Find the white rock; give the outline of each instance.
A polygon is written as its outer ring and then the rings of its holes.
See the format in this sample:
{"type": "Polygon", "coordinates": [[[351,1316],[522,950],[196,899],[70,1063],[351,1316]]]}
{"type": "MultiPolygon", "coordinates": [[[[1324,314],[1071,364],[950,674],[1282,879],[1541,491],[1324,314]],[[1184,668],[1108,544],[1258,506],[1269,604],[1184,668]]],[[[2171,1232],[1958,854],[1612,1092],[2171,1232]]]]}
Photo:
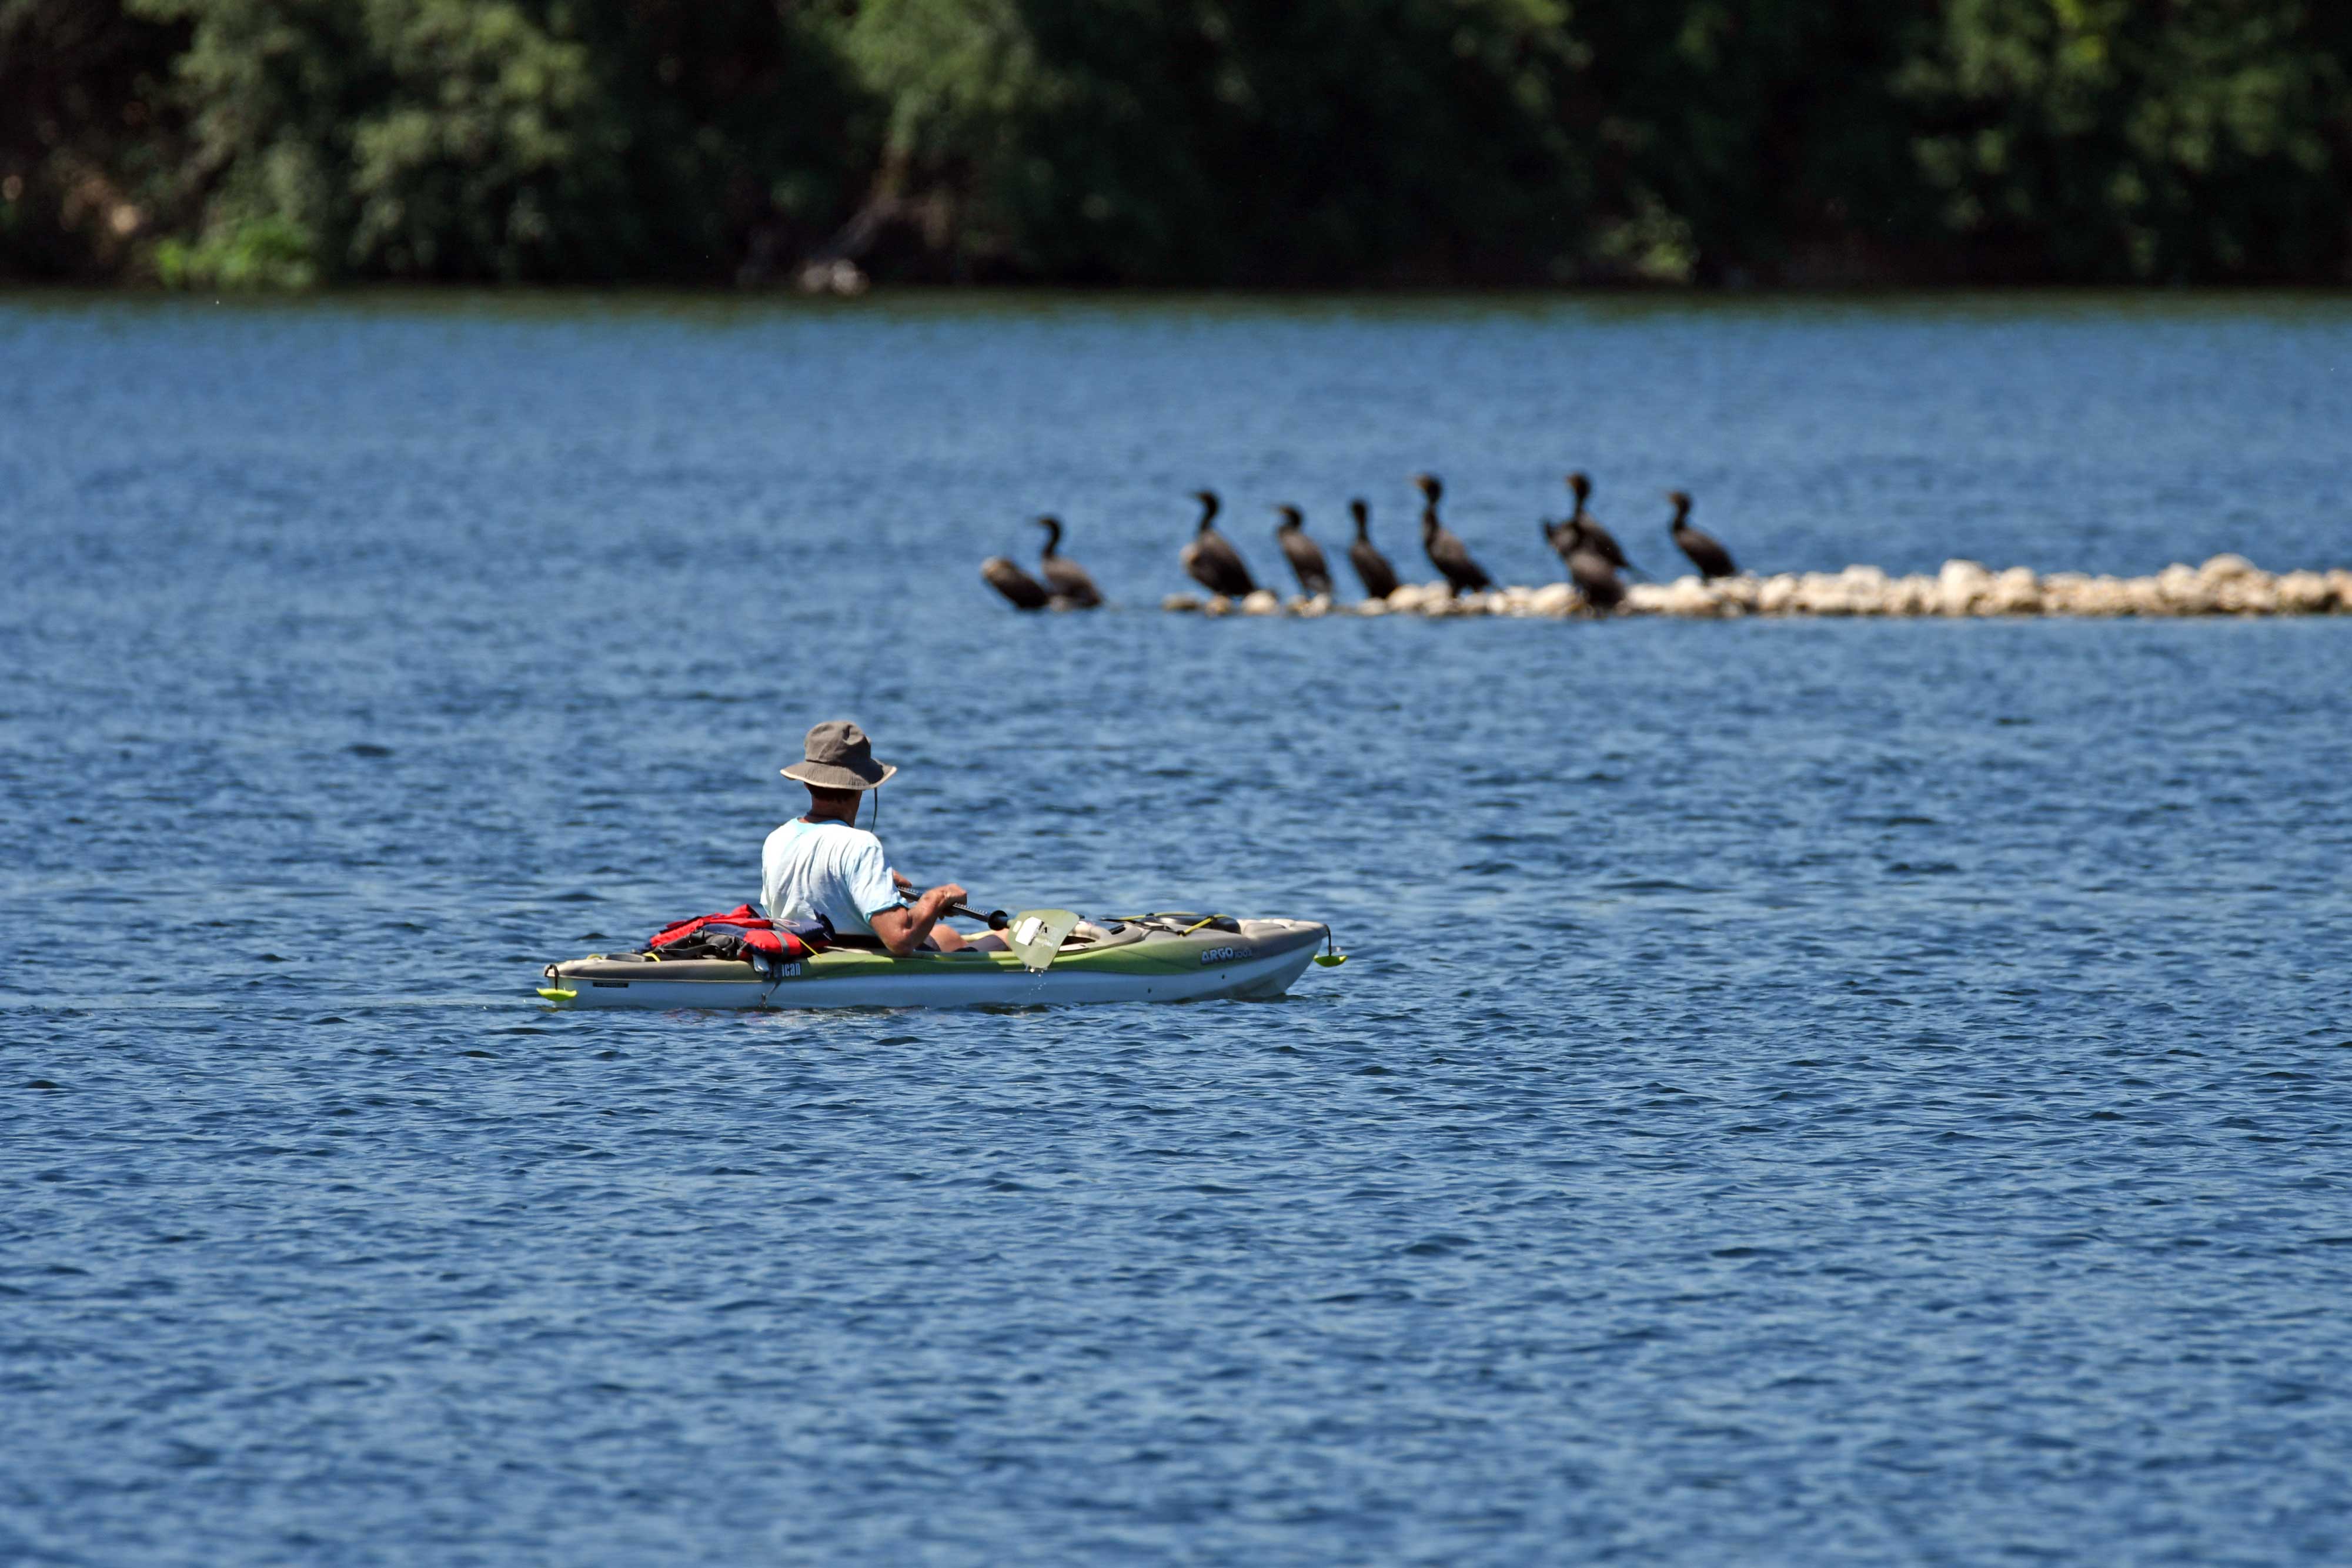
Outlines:
{"type": "Polygon", "coordinates": [[[1724,613],[1725,606],[1696,577],[1683,577],[1663,590],[1663,611],[1667,614],[1687,618],[1716,618],[1724,613]]]}
{"type": "Polygon", "coordinates": [[[2172,563],[2156,575],[2154,581],[2157,592],[2171,614],[2200,614],[2212,612],[2213,591],[2217,585],[2201,579],[2196,570],[2181,563],[2172,563]]]}
{"type": "Polygon", "coordinates": [[[1851,569],[1838,573],[1805,573],[1798,580],[1792,609],[1799,613],[1830,616],[1876,613],[1882,607],[1882,601],[1866,579],[1853,579],[1851,569]]]}
{"type": "Polygon", "coordinates": [[[1949,617],[1970,614],[1977,598],[1990,590],[1992,576],[1980,563],[1962,559],[1947,560],[1938,574],[1939,612],[1949,617]]]}
{"type": "Polygon", "coordinates": [[[1886,599],[1887,612],[1895,615],[1921,616],[1938,612],[1940,606],[1940,586],[1937,579],[1921,574],[1910,574],[1890,583],[1886,599]]]}
{"type": "Polygon", "coordinates": [[[1997,574],[1987,592],[1979,599],[1976,609],[1979,613],[2006,615],[2029,615],[2040,613],[2043,607],[2043,596],[2034,573],[2028,568],[2014,567],[1997,574]]]}
{"type": "Polygon", "coordinates": [[[2215,591],[2214,604],[2216,611],[2230,613],[2269,615],[2278,613],[2279,597],[2274,580],[2264,573],[2222,580],[2215,591]]]}
{"type": "Polygon", "coordinates": [[[1745,612],[1754,612],[1759,606],[1759,587],[1758,580],[1751,575],[1743,574],[1733,578],[1715,580],[1706,586],[1721,605],[1745,612]]]}
{"type": "Polygon", "coordinates": [[[2123,580],[2111,576],[2102,576],[2092,580],[2074,591],[2074,613],[2107,617],[2134,614],[2134,607],[2128,588],[2123,580]]]}
{"type": "Polygon", "coordinates": [[[1273,615],[1280,612],[1281,602],[1276,594],[1269,590],[1258,589],[1248,595],[1242,601],[1241,609],[1244,614],[1257,616],[1273,615]]]}
{"type": "Polygon", "coordinates": [[[2325,574],[2312,570],[2297,570],[2281,574],[2275,580],[2278,609],[2286,613],[2326,613],[2335,609],[2335,596],[2325,574]]]}

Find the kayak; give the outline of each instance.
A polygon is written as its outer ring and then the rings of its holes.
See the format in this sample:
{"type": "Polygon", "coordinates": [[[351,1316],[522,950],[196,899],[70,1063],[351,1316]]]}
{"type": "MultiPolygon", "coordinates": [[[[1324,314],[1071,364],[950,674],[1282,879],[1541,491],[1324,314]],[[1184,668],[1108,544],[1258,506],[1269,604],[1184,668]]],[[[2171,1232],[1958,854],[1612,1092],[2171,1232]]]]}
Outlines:
{"type": "Polygon", "coordinates": [[[539,994],[556,1008],[730,1009],[1013,1006],[1275,998],[1284,994],[1330,937],[1325,924],[1288,919],[1247,919],[1171,912],[1109,922],[1071,934],[1037,970],[1012,952],[918,953],[900,957],[880,950],[835,947],[780,966],[719,958],[660,959],[648,953],[597,955],[546,966],[539,994]]]}

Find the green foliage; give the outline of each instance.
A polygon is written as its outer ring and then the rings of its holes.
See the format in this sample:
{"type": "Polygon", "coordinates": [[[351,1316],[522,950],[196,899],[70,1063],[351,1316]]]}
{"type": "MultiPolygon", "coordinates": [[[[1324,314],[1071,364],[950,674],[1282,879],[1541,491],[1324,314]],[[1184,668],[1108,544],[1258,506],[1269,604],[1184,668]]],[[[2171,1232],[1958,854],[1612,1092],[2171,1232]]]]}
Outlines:
{"type": "Polygon", "coordinates": [[[847,196],[836,131],[854,113],[819,18],[748,0],[131,0],[142,16],[184,23],[191,39],[175,68],[189,116],[190,164],[202,180],[187,244],[154,256],[158,272],[188,280],[240,276],[263,284],[324,277],[556,281],[724,276],[753,225],[802,213],[811,226],[837,221],[847,196]]]}
{"type": "Polygon", "coordinates": [[[801,256],[849,255],[885,277],[1301,286],[1347,283],[1948,279],[2352,281],[2352,6],[2336,0],[0,0],[0,276],[152,276],[182,287],[301,287],[346,278],[749,281],[789,276],[801,256]]]}
{"type": "Polygon", "coordinates": [[[2320,0],[2337,19],[2329,38],[2312,3],[2147,5],[2138,0],[1948,0],[1938,36],[1898,74],[1897,91],[1924,124],[1913,145],[1921,176],[1939,199],[1938,223],[1988,274],[2108,280],[2272,279],[2344,276],[2351,128],[2342,5],[2320,0]]]}
{"type": "Polygon", "coordinates": [[[1552,118],[1558,78],[1568,68],[1562,8],[1549,0],[1405,0],[1269,6],[1181,0],[874,0],[859,8],[848,47],[865,81],[888,107],[885,179],[895,193],[920,199],[929,238],[960,270],[1138,281],[1333,282],[1353,278],[1448,278],[1538,274],[1571,244],[1585,187],[1576,152],[1552,118]]]}
{"type": "Polygon", "coordinates": [[[172,288],[244,290],[302,290],[316,285],[320,271],[311,249],[311,235],[281,217],[265,216],[245,222],[232,229],[215,231],[194,243],[170,236],[158,243],[152,261],[160,282],[172,288]]]}

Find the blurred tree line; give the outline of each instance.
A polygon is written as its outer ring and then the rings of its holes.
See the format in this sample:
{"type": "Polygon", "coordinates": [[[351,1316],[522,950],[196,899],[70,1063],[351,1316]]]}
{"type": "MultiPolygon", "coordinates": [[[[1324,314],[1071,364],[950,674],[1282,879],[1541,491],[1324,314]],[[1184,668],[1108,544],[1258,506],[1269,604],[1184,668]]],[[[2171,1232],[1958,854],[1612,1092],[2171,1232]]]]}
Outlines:
{"type": "Polygon", "coordinates": [[[885,278],[1287,286],[1442,282],[2352,281],[2352,0],[0,0],[0,276],[282,287],[347,279],[768,282],[845,260],[885,278]]]}

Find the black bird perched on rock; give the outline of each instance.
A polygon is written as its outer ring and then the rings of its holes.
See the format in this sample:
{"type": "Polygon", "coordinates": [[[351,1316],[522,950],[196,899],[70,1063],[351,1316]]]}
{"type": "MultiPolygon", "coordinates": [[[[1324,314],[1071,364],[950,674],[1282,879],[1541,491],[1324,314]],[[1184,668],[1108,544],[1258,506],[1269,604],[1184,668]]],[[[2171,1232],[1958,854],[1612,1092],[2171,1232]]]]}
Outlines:
{"type": "Polygon", "coordinates": [[[1675,542],[1697,569],[1704,580],[1735,576],[1738,570],[1727,549],[1713,537],[1687,524],[1693,498],[1686,493],[1676,489],[1665,495],[1675,509],[1668,528],[1675,542]]]}
{"type": "Polygon", "coordinates": [[[1282,518],[1275,532],[1281,549],[1298,580],[1302,592],[1309,598],[1330,595],[1332,583],[1326,559],[1318,545],[1303,531],[1303,514],[1295,506],[1282,505],[1274,508],[1282,518]]]}
{"type": "Polygon", "coordinates": [[[1384,600],[1397,589],[1398,580],[1393,567],[1369,539],[1369,507],[1363,499],[1350,500],[1349,508],[1355,523],[1356,536],[1349,549],[1349,558],[1368,598],[1384,600]]]}
{"type": "Polygon", "coordinates": [[[1592,486],[1588,476],[1580,470],[1568,476],[1567,482],[1575,498],[1575,509],[1569,522],[1578,527],[1583,545],[1619,570],[1635,570],[1612,535],[1587,512],[1587,504],[1592,486]]]}
{"type": "Polygon", "coordinates": [[[1055,601],[1070,608],[1089,609],[1100,606],[1103,599],[1089,574],[1081,566],[1057,553],[1064,528],[1058,517],[1050,515],[1040,517],[1036,521],[1048,531],[1041,559],[1041,570],[1046,586],[1055,601]]]}
{"type": "Polygon", "coordinates": [[[1615,565],[1591,547],[1589,533],[1572,519],[1562,528],[1575,531],[1563,557],[1570,580],[1588,605],[1601,614],[1607,614],[1623,601],[1626,591],[1617,576],[1615,565]]]}
{"type": "Polygon", "coordinates": [[[1203,508],[1194,538],[1181,550],[1179,560],[1189,576],[1213,593],[1232,598],[1244,598],[1255,590],[1255,580],[1237,551],[1213,525],[1221,507],[1216,493],[1204,489],[1192,493],[1203,508]]]}
{"type": "Polygon", "coordinates": [[[1589,605],[1604,612],[1623,600],[1623,588],[1616,575],[1616,566],[1590,541],[1590,523],[1574,517],[1558,521],[1546,520],[1541,525],[1545,538],[1559,557],[1570,579],[1589,605]]]}
{"type": "Polygon", "coordinates": [[[1422,473],[1412,479],[1425,499],[1422,520],[1423,543],[1429,559],[1447,580],[1449,596],[1464,591],[1482,591],[1491,587],[1492,579],[1469,555],[1461,539],[1442,525],[1437,517],[1437,507],[1442,495],[1442,483],[1435,476],[1422,473]]]}
{"type": "Polygon", "coordinates": [[[984,580],[1020,611],[1035,611],[1046,608],[1050,601],[1046,589],[1010,559],[1002,556],[989,558],[982,563],[981,573],[984,580]]]}

